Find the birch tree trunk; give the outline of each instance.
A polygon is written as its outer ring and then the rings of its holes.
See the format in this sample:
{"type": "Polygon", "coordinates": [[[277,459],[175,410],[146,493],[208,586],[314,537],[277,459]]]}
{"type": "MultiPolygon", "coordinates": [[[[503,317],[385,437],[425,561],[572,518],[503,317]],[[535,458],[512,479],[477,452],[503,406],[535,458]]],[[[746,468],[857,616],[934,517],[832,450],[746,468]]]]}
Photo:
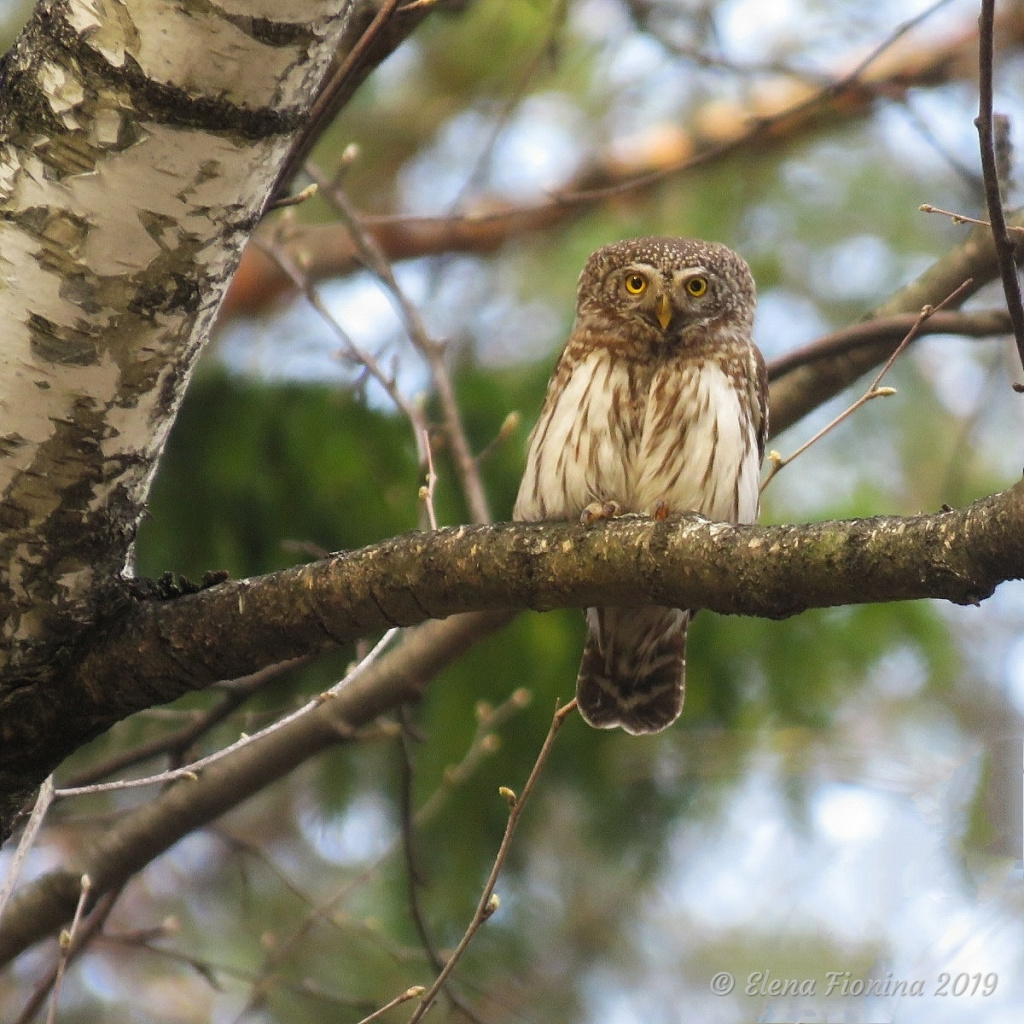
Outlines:
{"type": "Polygon", "coordinates": [[[345,28],[352,0],[224,0],[218,5],[147,0],[41,0],[22,36],[0,65],[0,262],[0,601],[3,635],[0,666],[0,821],[7,821],[61,749],[75,746],[103,726],[75,713],[78,696],[62,682],[79,649],[125,601],[123,578],[130,570],[133,541],[162,448],[202,345],[245,241],[260,215],[345,28]]]}

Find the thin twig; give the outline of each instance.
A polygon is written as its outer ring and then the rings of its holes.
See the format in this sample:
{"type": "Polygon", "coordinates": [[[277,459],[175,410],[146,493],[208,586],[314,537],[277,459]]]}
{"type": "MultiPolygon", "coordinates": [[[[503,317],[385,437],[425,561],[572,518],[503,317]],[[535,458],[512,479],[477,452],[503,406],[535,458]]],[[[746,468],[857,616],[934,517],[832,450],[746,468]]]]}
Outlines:
{"type": "Polygon", "coordinates": [[[307,656],[278,663],[251,675],[218,686],[225,694],[224,699],[184,727],[169,734],[161,736],[85,769],[66,781],[66,788],[77,788],[96,783],[111,775],[122,772],[135,765],[162,755],[181,760],[197,741],[228,717],[249,699],[286,672],[311,660],[307,656]]]}
{"type": "Polygon", "coordinates": [[[969,278],[937,305],[922,307],[913,325],[890,356],[865,393],[787,457],[783,457],[778,451],[773,450],[768,454],[772,467],[760,487],[761,493],[783,468],[792,462],[868,402],[876,398],[896,394],[896,389],[879,385],[899,356],[919,333],[923,324],[937,312],[958,299],[972,284],[969,278]]]}
{"type": "Polygon", "coordinates": [[[377,381],[394,404],[405,416],[412,426],[420,464],[425,465],[426,454],[422,442],[427,426],[422,413],[415,403],[407,399],[399,389],[393,375],[387,373],[376,358],[369,352],[359,347],[330,312],[322,300],[318,291],[301,268],[288,254],[283,245],[267,243],[255,235],[252,242],[275,261],[342,343],[345,356],[363,367],[372,378],[377,381]]]}
{"type": "Polygon", "coordinates": [[[472,167],[449,206],[449,210],[454,210],[486,180],[487,171],[493,160],[496,145],[507,128],[513,114],[526,95],[528,87],[545,59],[550,57],[556,46],[558,32],[565,27],[568,0],[556,0],[549,16],[549,25],[544,38],[528,61],[522,67],[517,80],[512,86],[499,111],[493,116],[488,135],[472,167]]]}
{"type": "MultiPolygon", "coordinates": [[[[115,933],[107,932],[99,937],[103,945],[143,952],[178,965],[186,966],[218,991],[223,991],[221,976],[244,982],[257,983],[260,979],[256,972],[225,962],[203,958],[175,949],[153,944],[158,940],[169,937],[179,930],[178,922],[172,919],[152,928],[115,933]]],[[[345,997],[316,985],[309,977],[296,980],[281,978],[273,979],[280,987],[297,995],[312,996],[319,1000],[329,1001],[340,1007],[365,1012],[373,1003],[366,999],[345,997]]]]}
{"type": "MultiPolygon", "coordinates": [[[[943,209],[930,204],[921,204],[918,209],[923,212],[947,216],[956,224],[962,224],[967,223],[992,228],[990,221],[943,209]]],[[[1004,219],[1004,229],[1009,233],[1014,233],[1024,236],[1024,227],[1006,224],[1004,219]]]]}
{"type": "Polygon", "coordinates": [[[436,530],[438,527],[434,504],[434,495],[438,478],[434,466],[432,448],[428,431],[424,431],[423,444],[427,460],[427,472],[425,485],[421,485],[418,493],[419,497],[424,503],[429,523],[432,530],[436,530]]]}
{"type": "Polygon", "coordinates": [[[369,271],[381,282],[396,308],[411,342],[427,363],[440,402],[446,435],[470,514],[474,522],[488,524],[491,520],[489,505],[479,474],[477,463],[471,452],[444,354],[444,346],[431,337],[417,309],[398,284],[390,263],[376,241],[363,225],[340,184],[327,181],[315,167],[307,166],[308,172],[330,199],[356,246],[360,258],[369,271]]]}
{"type": "MultiPolygon", "coordinates": [[[[443,970],[444,962],[435,945],[420,898],[420,887],[424,884],[416,853],[413,805],[414,767],[411,743],[411,729],[407,721],[403,721],[403,728],[399,734],[400,776],[399,807],[401,826],[400,832],[407,887],[407,893],[410,915],[431,969],[436,974],[443,970]]],[[[476,1024],[483,1024],[476,1012],[457,995],[450,986],[445,985],[444,990],[448,999],[465,1017],[476,1024]]],[[[421,986],[420,994],[426,990],[421,986]]],[[[408,710],[403,707],[403,714],[408,710]]]]}
{"type": "MultiPolygon", "coordinates": [[[[496,707],[480,701],[476,709],[477,726],[460,762],[445,769],[441,782],[424,802],[412,818],[413,830],[420,829],[435,819],[450,795],[473,775],[488,756],[498,749],[500,741],[495,731],[516,713],[529,705],[532,695],[528,689],[518,688],[506,700],[496,707]]],[[[303,920],[288,937],[278,941],[263,962],[260,973],[263,983],[262,988],[256,983],[239,1017],[239,1021],[257,1004],[268,988],[267,980],[276,983],[280,976],[278,968],[319,920],[334,924],[335,910],[351,893],[379,871],[383,864],[400,849],[400,840],[397,836],[378,857],[354,878],[332,894],[303,920]]]]}
{"type": "Polygon", "coordinates": [[[409,1020],[409,1024],[415,1024],[424,1016],[479,929],[497,910],[499,903],[494,891],[497,880],[508,854],[517,823],[531,794],[556,737],[567,716],[577,708],[575,698],[562,708],[556,708],[548,733],[542,745],[520,796],[502,786],[501,794],[509,803],[510,811],[506,829],[475,912],[460,941],[435,981],[423,996],[417,1009],[409,1020]]]}
{"type": "Polygon", "coordinates": [[[361,1020],[358,1024],[369,1024],[383,1016],[386,1012],[403,1003],[422,995],[425,990],[423,986],[412,986],[403,993],[361,1020]]]}
{"type": "Polygon", "coordinates": [[[292,145],[292,149],[282,167],[275,192],[282,187],[300,167],[327,126],[336,114],[349,77],[366,54],[395,11],[400,0],[382,0],[380,7],[372,20],[340,64],[334,69],[329,80],[321,90],[306,115],[303,129],[292,145]]]}
{"type": "Polygon", "coordinates": [[[635,189],[644,189],[655,185],[677,173],[702,166],[771,135],[779,125],[808,113],[829,101],[833,101],[857,87],[871,88],[860,80],[868,68],[904,36],[952,0],[937,0],[933,4],[901,24],[848,72],[805,99],[798,101],[778,112],[755,120],[749,131],[674,162],[611,185],[561,194],[551,201],[561,204],[574,203],[590,203],[615,197],[635,189]]]}
{"type": "Polygon", "coordinates": [[[423,879],[415,849],[415,829],[413,821],[413,795],[414,771],[409,728],[404,724],[398,738],[400,773],[399,804],[401,844],[405,868],[410,915],[431,968],[437,973],[442,969],[443,963],[430,934],[419,898],[419,889],[423,879]]]}
{"type": "Polygon", "coordinates": [[[103,895],[89,914],[84,926],[80,923],[75,933],[73,941],[69,943],[66,952],[62,949],[61,960],[53,965],[47,974],[38,984],[14,1024],[28,1024],[33,1020],[57,981],[58,972],[62,969],[61,964],[73,961],[98,934],[109,916],[122,890],[118,888],[103,895]]]}
{"type": "Polygon", "coordinates": [[[514,410],[508,413],[494,438],[490,441],[477,453],[476,460],[479,465],[488,458],[506,441],[510,438],[519,427],[522,419],[520,411],[514,410]]]}
{"type": "Polygon", "coordinates": [[[314,182],[293,195],[287,196],[272,200],[267,206],[265,212],[271,212],[284,208],[298,206],[314,196],[318,190],[318,186],[314,182]]]}
{"type": "Polygon", "coordinates": [[[82,874],[80,882],[80,895],[72,921],[68,929],[61,932],[59,939],[59,948],[56,975],[54,980],[49,1010],[47,1016],[47,1024],[53,1024],[55,1018],[64,976],[70,955],[82,917],[85,905],[92,887],[92,883],[88,874],[82,874]]]}
{"type": "Polygon", "coordinates": [[[319,694],[298,709],[252,735],[243,735],[240,739],[216,752],[186,766],[143,778],[56,790],[54,795],[61,798],[162,784],[184,778],[195,780],[201,770],[252,743],[262,739],[313,711],[347,687],[372,664],[400,631],[400,627],[393,627],[387,631],[370,652],[349,671],[344,678],[325,691],[319,694]]]}
{"type": "Polygon", "coordinates": [[[7,904],[13,892],[24,863],[41,827],[54,795],[53,779],[51,774],[41,784],[34,806],[16,850],[6,877],[0,891],[0,920],[2,920],[7,904]]]}
{"type": "MultiPolygon", "coordinates": [[[[1005,297],[1011,320],[1019,358],[1024,368],[1024,311],[1013,246],[1008,235],[1003,207],[993,127],[993,80],[995,0],[981,0],[981,13],[979,19],[979,114],[975,121],[978,132],[986,199],[1005,297]]],[[[1024,385],[1015,382],[1012,387],[1019,393],[1024,393],[1024,385]]]]}

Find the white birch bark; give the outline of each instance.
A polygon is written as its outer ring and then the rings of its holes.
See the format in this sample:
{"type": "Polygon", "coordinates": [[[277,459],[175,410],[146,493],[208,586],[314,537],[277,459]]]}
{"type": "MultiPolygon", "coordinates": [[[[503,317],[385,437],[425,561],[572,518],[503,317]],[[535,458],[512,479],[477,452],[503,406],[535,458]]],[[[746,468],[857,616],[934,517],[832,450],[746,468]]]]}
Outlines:
{"type": "Polygon", "coordinates": [[[94,623],[127,559],[163,443],[227,283],[341,34],[352,0],[221,0],[215,3],[157,0],[42,0],[20,40],[0,66],[0,624],[0,711],[5,707],[3,682],[47,675],[54,655],[94,623]]]}

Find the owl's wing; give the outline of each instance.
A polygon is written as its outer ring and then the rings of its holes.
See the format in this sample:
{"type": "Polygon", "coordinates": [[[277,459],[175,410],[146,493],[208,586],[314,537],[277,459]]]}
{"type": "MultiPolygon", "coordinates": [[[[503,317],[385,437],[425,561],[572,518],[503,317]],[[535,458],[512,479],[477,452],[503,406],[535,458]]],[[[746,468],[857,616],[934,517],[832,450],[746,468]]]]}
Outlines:
{"type": "Polygon", "coordinates": [[[759,464],[763,461],[769,429],[769,414],[768,401],[769,391],[767,369],[762,353],[756,346],[752,346],[756,368],[752,407],[754,411],[755,419],[754,423],[758,449],[759,464]]]}

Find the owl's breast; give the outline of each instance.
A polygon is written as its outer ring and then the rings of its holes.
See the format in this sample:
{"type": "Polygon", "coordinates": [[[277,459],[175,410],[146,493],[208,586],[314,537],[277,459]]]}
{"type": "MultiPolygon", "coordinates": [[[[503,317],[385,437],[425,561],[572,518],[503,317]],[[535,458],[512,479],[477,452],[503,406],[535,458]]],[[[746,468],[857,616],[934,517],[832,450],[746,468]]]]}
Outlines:
{"type": "Polygon", "coordinates": [[[575,519],[590,502],[616,500],[628,511],[633,509],[630,498],[636,487],[636,470],[647,390],[643,373],[636,365],[612,357],[607,349],[600,348],[567,365],[565,361],[559,366],[549,388],[542,411],[530,439],[527,464],[513,515],[518,520],[575,519]]]}
{"type": "Polygon", "coordinates": [[[652,513],[663,501],[672,512],[696,511],[714,520],[753,522],[758,512],[759,455],[752,413],[728,375],[713,361],[648,365],[613,357],[606,349],[599,349],[557,369],[530,441],[527,465],[513,515],[518,520],[575,519],[592,502],[616,501],[625,512],[652,513]]]}
{"type": "Polygon", "coordinates": [[[713,360],[663,366],[654,375],[648,396],[636,460],[635,487],[630,499],[639,511],[652,512],[661,501],[673,512],[696,511],[715,521],[752,522],[758,517],[760,458],[750,403],[722,367],[713,360]]]}

